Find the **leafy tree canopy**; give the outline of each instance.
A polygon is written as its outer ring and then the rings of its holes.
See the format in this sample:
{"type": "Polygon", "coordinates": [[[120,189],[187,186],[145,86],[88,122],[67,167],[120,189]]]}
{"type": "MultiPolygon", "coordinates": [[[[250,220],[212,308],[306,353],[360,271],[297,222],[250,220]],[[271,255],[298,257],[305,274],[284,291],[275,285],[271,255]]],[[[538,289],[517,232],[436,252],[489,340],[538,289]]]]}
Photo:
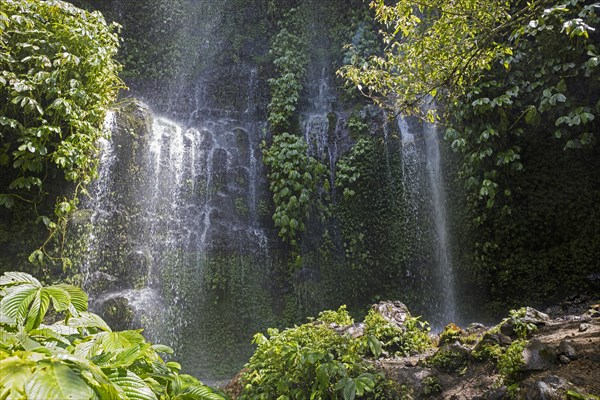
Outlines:
{"type": "MultiPolygon", "coordinates": [[[[99,12],[89,13],[62,1],[12,0],[0,0],[0,106],[0,168],[3,176],[2,183],[5,187],[0,188],[0,206],[12,207],[17,199],[39,204],[48,189],[44,187],[44,181],[58,169],[63,172],[66,180],[76,183],[76,193],[95,177],[97,164],[97,140],[104,135],[103,124],[108,107],[116,98],[118,91],[123,85],[117,74],[122,67],[114,60],[119,44],[116,25],[108,25],[99,12]]],[[[64,216],[75,207],[76,201],[62,198],[57,201],[55,215],[64,223],[64,216]]],[[[53,232],[58,225],[45,215],[39,218],[53,232]]]]}
{"type": "Polygon", "coordinates": [[[414,112],[431,96],[455,100],[464,94],[488,71],[500,62],[508,71],[515,50],[527,37],[523,33],[529,23],[550,14],[562,14],[569,17],[562,24],[548,28],[572,38],[587,38],[593,29],[586,20],[598,4],[574,0],[567,1],[545,0],[528,2],[516,0],[459,0],[455,1],[435,0],[401,0],[392,5],[382,0],[371,1],[371,6],[375,11],[375,19],[385,27],[381,32],[386,48],[382,54],[363,59],[357,53],[350,64],[342,68],[339,73],[357,86],[367,96],[397,111],[414,112]],[[575,8],[579,13],[585,6],[589,9],[584,15],[567,15],[575,8]]]}
{"type": "Polygon", "coordinates": [[[509,174],[522,169],[521,144],[523,135],[545,135],[562,142],[565,148],[589,147],[594,144],[600,106],[598,91],[600,84],[598,44],[600,38],[598,30],[600,2],[578,0],[504,1],[460,0],[450,2],[439,0],[399,1],[392,5],[381,0],[371,2],[378,21],[384,26],[383,39],[387,47],[383,54],[364,59],[356,54],[351,64],[342,68],[339,73],[357,86],[366,95],[395,112],[418,114],[429,108],[423,105],[437,98],[447,112],[444,122],[450,126],[447,136],[455,149],[463,154],[462,174],[477,199],[484,200],[489,208],[493,206],[500,191],[510,197],[510,187],[499,187],[509,174]]]}

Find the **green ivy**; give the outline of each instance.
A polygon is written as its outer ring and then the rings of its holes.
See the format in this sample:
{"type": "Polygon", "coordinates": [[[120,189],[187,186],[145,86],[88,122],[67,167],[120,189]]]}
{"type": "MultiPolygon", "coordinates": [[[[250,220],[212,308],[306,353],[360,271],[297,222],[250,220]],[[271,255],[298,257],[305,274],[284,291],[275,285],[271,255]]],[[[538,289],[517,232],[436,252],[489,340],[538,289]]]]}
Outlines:
{"type": "Polygon", "coordinates": [[[279,22],[279,31],[273,40],[269,54],[272,56],[277,76],[268,80],[271,90],[271,101],[268,105],[268,121],[274,135],[289,129],[291,118],[296,110],[305,77],[308,60],[308,46],[306,38],[306,24],[300,9],[293,8],[286,12],[279,22]]]}
{"type": "Polygon", "coordinates": [[[272,145],[268,148],[263,141],[263,162],[269,169],[268,177],[270,182],[270,187],[276,207],[273,218],[276,227],[280,228],[279,236],[293,246],[297,247],[297,234],[305,230],[305,220],[314,202],[318,187],[321,183],[326,172],[326,167],[314,158],[307,155],[307,146],[303,138],[284,132],[274,136],[272,145]]]}

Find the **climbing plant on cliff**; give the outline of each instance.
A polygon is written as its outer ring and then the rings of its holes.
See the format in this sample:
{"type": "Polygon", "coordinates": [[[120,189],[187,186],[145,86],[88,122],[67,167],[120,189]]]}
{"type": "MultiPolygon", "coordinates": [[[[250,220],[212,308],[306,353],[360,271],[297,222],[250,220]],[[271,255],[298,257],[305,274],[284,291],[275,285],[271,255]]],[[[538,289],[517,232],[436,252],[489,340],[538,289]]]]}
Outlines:
{"type": "MultiPolygon", "coordinates": [[[[57,198],[54,220],[51,216],[39,216],[41,220],[53,234],[64,224],[68,213],[76,207],[76,195],[96,176],[97,158],[96,141],[103,136],[103,122],[109,105],[115,100],[118,90],[123,86],[118,76],[120,65],[114,60],[119,44],[116,25],[108,25],[100,13],[83,11],[64,1],[1,0],[0,19],[0,98],[4,99],[0,105],[0,168],[4,177],[11,179],[0,190],[0,205],[10,208],[18,201],[39,204],[50,189],[44,184],[48,177],[60,171],[66,180],[75,184],[75,199],[57,198]]],[[[33,258],[39,261],[43,256],[43,247],[33,258]]]]}
{"type": "Polygon", "coordinates": [[[18,272],[9,272],[0,277],[0,360],[0,398],[61,400],[66,399],[125,399],[155,400],[161,398],[199,400],[224,400],[222,396],[189,375],[179,373],[181,366],[175,361],[165,362],[158,353],[171,354],[172,350],[168,346],[150,344],[138,330],[114,331],[98,316],[87,311],[88,297],[79,287],[62,284],[45,286],[29,274],[18,272]],[[52,324],[47,316],[50,310],[53,319],[64,318],[52,324]]]}
{"type": "Polygon", "coordinates": [[[311,202],[320,182],[320,177],[324,175],[326,171],[325,166],[313,157],[307,155],[307,146],[302,137],[294,136],[285,132],[274,137],[272,145],[263,151],[263,162],[269,169],[270,189],[272,193],[276,208],[273,218],[275,226],[279,227],[279,235],[293,246],[297,246],[297,234],[305,230],[305,220],[311,206],[311,202]]]}
{"type": "Polygon", "coordinates": [[[279,30],[271,46],[270,55],[274,57],[273,62],[277,75],[269,80],[271,91],[271,101],[268,105],[268,120],[274,140],[270,146],[263,142],[263,162],[269,169],[268,177],[270,182],[270,188],[276,208],[273,217],[276,226],[280,228],[279,236],[294,247],[298,247],[297,235],[305,229],[304,221],[309,211],[319,184],[322,180],[327,168],[316,159],[308,155],[307,145],[302,137],[290,134],[293,117],[299,100],[305,77],[308,60],[306,24],[301,9],[291,8],[279,22],[279,30]]]}

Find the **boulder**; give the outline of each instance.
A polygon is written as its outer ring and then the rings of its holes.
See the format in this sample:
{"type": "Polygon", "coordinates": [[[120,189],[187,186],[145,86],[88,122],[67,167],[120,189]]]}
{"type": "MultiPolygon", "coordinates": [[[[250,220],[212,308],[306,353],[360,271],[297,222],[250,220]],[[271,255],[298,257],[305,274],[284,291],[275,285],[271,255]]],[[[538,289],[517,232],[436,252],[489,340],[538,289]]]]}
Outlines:
{"type": "Polygon", "coordinates": [[[399,301],[384,301],[372,305],[371,308],[377,312],[387,321],[398,328],[403,329],[406,319],[411,316],[409,311],[406,305],[399,301]]]}
{"type": "Polygon", "coordinates": [[[352,325],[346,326],[340,326],[336,324],[330,324],[330,327],[337,333],[341,335],[348,335],[354,338],[360,337],[364,335],[365,326],[362,322],[360,323],[356,323],[352,325]]]}
{"type": "Polygon", "coordinates": [[[536,381],[525,385],[522,389],[522,398],[534,400],[560,400],[565,398],[565,393],[569,388],[569,383],[563,378],[551,375],[540,381],[536,381]]]}
{"type": "Polygon", "coordinates": [[[531,307],[526,307],[524,316],[515,317],[511,317],[505,320],[500,327],[500,331],[507,336],[511,336],[515,335],[515,326],[518,324],[532,324],[537,327],[545,325],[549,323],[552,319],[548,315],[531,307]]]}
{"type": "Polygon", "coordinates": [[[575,360],[577,357],[577,353],[574,347],[570,341],[564,340],[560,342],[558,349],[558,353],[567,357],[571,360],[575,360]]]}
{"type": "Polygon", "coordinates": [[[537,340],[531,340],[526,346],[523,352],[524,365],[522,369],[525,371],[537,371],[550,369],[552,367],[556,364],[558,356],[557,352],[551,347],[537,340]]]}

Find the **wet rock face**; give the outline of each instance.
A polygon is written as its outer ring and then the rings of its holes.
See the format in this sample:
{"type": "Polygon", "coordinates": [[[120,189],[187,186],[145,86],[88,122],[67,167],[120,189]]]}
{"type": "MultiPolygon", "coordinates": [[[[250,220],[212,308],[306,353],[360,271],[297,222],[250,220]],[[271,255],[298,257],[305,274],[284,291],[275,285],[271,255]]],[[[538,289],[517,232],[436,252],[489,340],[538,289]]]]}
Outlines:
{"type": "Polygon", "coordinates": [[[103,303],[100,311],[108,323],[114,330],[118,331],[131,329],[134,321],[134,311],[125,297],[116,297],[108,300],[103,303]]]}

